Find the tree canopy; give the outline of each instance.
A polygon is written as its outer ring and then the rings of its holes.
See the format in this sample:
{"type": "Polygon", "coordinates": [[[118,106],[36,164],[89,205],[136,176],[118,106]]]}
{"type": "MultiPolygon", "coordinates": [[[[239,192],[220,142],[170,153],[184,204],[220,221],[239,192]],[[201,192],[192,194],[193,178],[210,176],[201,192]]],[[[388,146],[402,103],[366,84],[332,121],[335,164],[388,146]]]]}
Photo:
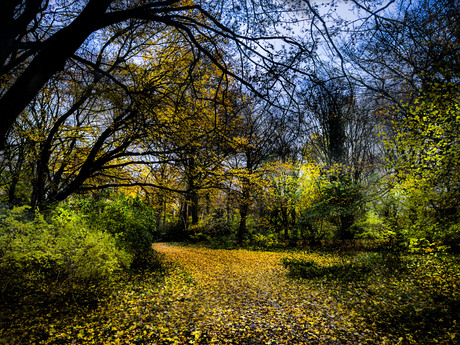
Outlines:
{"type": "Polygon", "coordinates": [[[241,243],[256,236],[293,242],[370,237],[369,222],[382,224],[380,238],[408,236],[415,227],[414,217],[436,219],[433,226],[440,227],[452,238],[458,218],[458,20],[459,5],[454,0],[336,2],[220,1],[57,1],[18,0],[1,3],[0,50],[0,94],[2,159],[0,163],[1,200],[12,205],[28,204],[35,208],[108,189],[142,197],[149,200],[163,231],[176,231],[184,237],[201,237],[226,229],[241,243]],[[414,202],[422,189],[428,198],[414,202]]]}

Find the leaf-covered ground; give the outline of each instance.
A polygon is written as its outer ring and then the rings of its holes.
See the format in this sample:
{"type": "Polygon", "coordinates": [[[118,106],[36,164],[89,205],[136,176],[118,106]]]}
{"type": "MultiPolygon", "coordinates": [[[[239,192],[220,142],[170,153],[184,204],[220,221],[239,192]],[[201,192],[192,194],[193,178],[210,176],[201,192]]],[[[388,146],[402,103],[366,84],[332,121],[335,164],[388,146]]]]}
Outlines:
{"type": "MultiPolygon", "coordinates": [[[[65,315],[54,309],[19,310],[9,316],[7,328],[4,323],[0,331],[0,344],[198,344],[414,344],[426,343],[459,344],[460,307],[459,276],[457,270],[447,271],[418,262],[406,273],[398,272],[395,266],[394,274],[380,276],[380,272],[372,272],[367,276],[349,280],[339,280],[329,277],[306,280],[290,278],[282,263],[285,253],[239,250],[218,250],[157,244],[153,247],[169,262],[169,273],[160,278],[154,274],[135,275],[117,286],[117,292],[101,300],[97,309],[82,309],[65,315]]],[[[336,263],[344,259],[339,256],[314,253],[304,254],[288,254],[298,259],[313,260],[323,265],[336,263]]]]}
{"type": "MultiPolygon", "coordinates": [[[[173,322],[177,325],[175,329],[191,330],[194,335],[210,343],[223,343],[274,344],[319,342],[340,343],[340,339],[346,339],[350,342],[366,341],[372,331],[364,327],[359,326],[360,322],[356,315],[345,308],[334,296],[332,291],[295,282],[287,277],[287,272],[279,262],[287,254],[240,250],[212,250],[200,248],[186,248],[157,245],[155,249],[162,252],[190,273],[194,286],[186,291],[184,296],[175,294],[170,311],[174,312],[173,322]]],[[[373,334],[372,339],[385,339],[385,334],[373,334]]]]}

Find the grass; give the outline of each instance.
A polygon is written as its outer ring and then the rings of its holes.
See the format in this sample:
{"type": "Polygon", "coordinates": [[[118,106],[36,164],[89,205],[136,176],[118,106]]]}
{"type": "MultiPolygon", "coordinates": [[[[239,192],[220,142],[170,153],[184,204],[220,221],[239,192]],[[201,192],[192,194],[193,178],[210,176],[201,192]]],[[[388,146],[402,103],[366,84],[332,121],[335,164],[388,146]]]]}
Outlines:
{"type": "Polygon", "coordinates": [[[159,270],[129,275],[116,280],[106,293],[93,302],[76,304],[70,300],[59,304],[26,304],[1,310],[0,344],[269,344],[458,344],[460,340],[460,312],[459,261],[454,257],[429,255],[421,256],[396,256],[367,253],[353,255],[319,252],[272,252],[241,250],[216,250],[199,247],[186,247],[156,244],[156,251],[163,253],[164,261],[159,270]]]}

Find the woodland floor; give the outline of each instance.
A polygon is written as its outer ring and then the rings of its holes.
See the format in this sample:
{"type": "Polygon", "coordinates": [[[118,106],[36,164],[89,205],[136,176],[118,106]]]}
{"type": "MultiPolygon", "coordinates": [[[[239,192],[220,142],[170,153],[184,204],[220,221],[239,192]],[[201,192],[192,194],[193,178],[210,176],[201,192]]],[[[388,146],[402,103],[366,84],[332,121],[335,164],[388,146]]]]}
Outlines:
{"type": "MultiPolygon", "coordinates": [[[[404,338],[391,336],[367,323],[359,310],[361,301],[365,304],[366,294],[360,295],[348,290],[350,296],[343,295],[343,286],[326,286],[320,281],[312,282],[295,280],[288,277],[288,273],[281,263],[282,258],[286,257],[286,253],[237,250],[213,250],[201,248],[189,248],[156,244],[155,248],[190,274],[192,285],[186,286],[173,282],[172,287],[179,287],[180,292],[172,292],[171,308],[167,312],[173,311],[172,322],[177,323],[175,329],[190,329],[197,339],[206,340],[205,343],[282,344],[307,344],[311,343],[338,344],[390,344],[402,342],[404,338]],[[353,307],[346,306],[351,299],[353,307]]],[[[312,256],[297,254],[299,258],[312,256]]]]}
{"type": "Polygon", "coordinates": [[[183,291],[172,293],[171,307],[174,312],[173,321],[181,328],[190,329],[197,338],[205,338],[211,343],[285,344],[290,343],[343,343],[342,339],[349,343],[365,343],[371,334],[373,339],[378,339],[384,342],[386,338],[384,334],[376,334],[362,323],[357,313],[344,307],[331,291],[320,286],[311,286],[288,278],[286,269],[281,265],[281,260],[287,253],[280,253],[238,250],[214,250],[199,248],[188,248],[155,244],[155,250],[163,253],[171,260],[177,263],[190,274],[192,285],[187,287],[173,283],[177,287],[184,287],[183,291]]]}
{"type": "Polygon", "coordinates": [[[95,309],[82,311],[62,317],[52,311],[36,316],[12,315],[11,329],[0,328],[0,344],[228,344],[435,344],[459,344],[460,324],[459,277],[437,271],[429,273],[424,267],[414,278],[409,274],[386,276],[375,274],[357,281],[340,281],[328,278],[311,280],[291,278],[281,261],[286,257],[315,260],[322,263],[340,260],[339,256],[310,253],[292,253],[239,250],[219,250],[157,243],[154,248],[168,264],[168,273],[159,278],[155,274],[132,278],[95,309]]]}

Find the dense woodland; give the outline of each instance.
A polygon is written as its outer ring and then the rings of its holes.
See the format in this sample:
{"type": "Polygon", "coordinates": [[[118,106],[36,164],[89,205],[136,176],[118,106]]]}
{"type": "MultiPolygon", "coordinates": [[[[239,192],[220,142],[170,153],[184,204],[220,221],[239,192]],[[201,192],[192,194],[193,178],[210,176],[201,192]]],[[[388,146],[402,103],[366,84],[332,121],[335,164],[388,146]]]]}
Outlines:
{"type": "MultiPolygon", "coordinates": [[[[448,290],[440,295],[458,307],[460,292],[450,279],[458,276],[460,241],[460,3],[455,0],[324,1],[224,0],[207,1],[195,0],[5,0],[0,2],[0,299],[5,308],[41,300],[45,309],[65,299],[90,309],[111,290],[122,274],[143,274],[158,282],[167,270],[151,246],[155,242],[183,242],[221,248],[339,250],[368,250],[384,253],[382,261],[373,257],[371,266],[403,265],[406,256],[430,257],[434,265],[426,272],[440,272],[438,258],[449,261],[448,290]]],[[[308,278],[343,273],[341,268],[326,269],[298,258],[286,258],[283,262],[293,275],[308,278]]],[[[447,308],[445,319],[454,325],[459,315],[447,308]]],[[[352,271],[360,276],[362,266],[351,260],[352,271]]],[[[10,320],[6,314],[0,320],[5,330],[10,320]]],[[[53,337],[30,331],[43,341],[53,337]]],[[[0,332],[0,338],[15,339],[11,334],[0,332]]]]}

